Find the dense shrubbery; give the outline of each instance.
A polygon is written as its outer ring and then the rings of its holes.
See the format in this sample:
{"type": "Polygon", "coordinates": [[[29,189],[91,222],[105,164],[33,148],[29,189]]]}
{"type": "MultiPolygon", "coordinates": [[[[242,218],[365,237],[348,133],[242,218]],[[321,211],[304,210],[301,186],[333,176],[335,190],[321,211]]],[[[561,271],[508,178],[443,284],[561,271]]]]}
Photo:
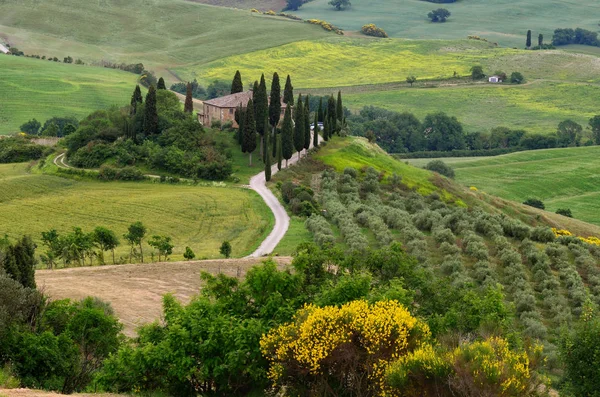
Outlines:
{"type": "Polygon", "coordinates": [[[544,204],[541,200],[533,198],[530,198],[523,202],[523,204],[536,208],[544,210],[545,209],[545,205],[544,204]]]}
{"type": "Polygon", "coordinates": [[[425,167],[425,169],[436,172],[449,178],[454,178],[455,174],[454,170],[449,166],[447,164],[440,160],[433,160],[428,163],[425,167]]]}
{"type": "Polygon", "coordinates": [[[314,192],[309,188],[301,185],[297,185],[291,182],[285,182],[280,188],[283,200],[288,206],[290,210],[294,215],[305,216],[307,217],[318,212],[318,204],[314,198],[314,192]]]}
{"type": "Polygon", "coordinates": [[[363,26],[362,25],[361,32],[366,35],[377,37],[386,38],[388,37],[387,33],[381,28],[378,27],[374,24],[368,24],[363,26]]]}
{"type": "Polygon", "coordinates": [[[580,28],[573,29],[569,28],[565,29],[555,29],[552,40],[552,44],[556,46],[566,45],[571,44],[579,44],[593,46],[600,46],[600,42],[598,39],[598,34],[599,33],[580,28]]]}
{"type": "Polygon", "coordinates": [[[52,152],[51,148],[36,144],[26,137],[17,136],[15,137],[0,138],[0,163],[9,163],[24,162],[33,160],[37,160],[46,156],[52,152]]]}

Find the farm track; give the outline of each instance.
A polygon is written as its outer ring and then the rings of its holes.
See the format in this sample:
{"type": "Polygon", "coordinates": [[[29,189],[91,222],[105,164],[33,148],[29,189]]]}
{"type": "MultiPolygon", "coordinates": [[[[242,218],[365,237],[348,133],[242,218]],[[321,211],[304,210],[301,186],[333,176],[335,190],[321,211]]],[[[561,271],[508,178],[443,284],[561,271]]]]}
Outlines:
{"type": "MultiPolygon", "coordinates": [[[[233,277],[243,277],[250,268],[262,262],[260,258],[246,258],[242,259],[224,259],[182,262],[167,262],[68,268],[55,270],[37,270],[36,281],[39,289],[54,299],[82,299],[88,296],[94,296],[111,303],[118,317],[124,325],[124,333],[129,336],[135,336],[136,327],[158,320],[162,312],[162,299],[165,294],[172,293],[179,301],[186,303],[201,290],[200,273],[205,272],[215,275],[222,274],[233,277]]],[[[273,257],[279,267],[283,268],[291,263],[291,257],[273,257]]]]}

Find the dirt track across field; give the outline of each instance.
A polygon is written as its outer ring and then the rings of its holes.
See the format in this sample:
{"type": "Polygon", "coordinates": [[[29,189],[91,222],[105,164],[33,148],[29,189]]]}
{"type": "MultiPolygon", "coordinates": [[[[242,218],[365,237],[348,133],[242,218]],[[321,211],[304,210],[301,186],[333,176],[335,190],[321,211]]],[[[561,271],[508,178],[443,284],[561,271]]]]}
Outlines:
{"type": "MultiPolygon", "coordinates": [[[[264,258],[246,258],[242,259],[213,260],[184,262],[170,262],[87,267],[52,270],[40,270],[35,273],[38,287],[53,299],[81,299],[91,295],[111,303],[117,315],[125,326],[124,333],[129,336],[135,336],[135,329],[139,326],[160,319],[162,311],[162,298],[164,294],[171,293],[182,302],[187,303],[191,297],[198,294],[201,288],[200,273],[204,271],[213,274],[223,273],[229,276],[243,277],[251,267],[262,262],[264,258]]],[[[290,257],[275,257],[274,260],[283,268],[292,261],[290,257]]]]}

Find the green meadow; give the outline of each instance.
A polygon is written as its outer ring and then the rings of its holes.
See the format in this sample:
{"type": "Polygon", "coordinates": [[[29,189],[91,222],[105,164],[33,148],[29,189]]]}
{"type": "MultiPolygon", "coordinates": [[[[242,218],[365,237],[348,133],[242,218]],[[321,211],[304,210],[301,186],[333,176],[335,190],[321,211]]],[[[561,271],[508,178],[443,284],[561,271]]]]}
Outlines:
{"type": "Polygon", "coordinates": [[[329,35],[321,28],[310,24],[252,14],[247,10],[238,10],[209,6],[184,0],[100,0],[86,1],[84,7],[80,0],[43,1],[37,0],[5,0],[0,2],[0,31],[9,38],[12,44],[29,54],[50,55],[62,58],[68,55],[89,62],[104,60],[115,62],[142,63],[169,81],[178,80],[167,71],[176,66],[204,63],[231,55],[277,46],[299,40],[314,39],[329,35]]]}
{"type": "MultiPolygon", "coordinates": [[[[172,237],[175,247],[172,260],[181,260],[186,246],[190,246],[198,258],[219,258],[219,247],[223,241],[229,240],[233,248],[233,256],[238,257],[250,254],[270,231],[274,221],[272,213],[257,194],[247,189],[227,187],[172,185],[155,183],[115,182],[108,183],[89,180],[74,180],[51,175],[29,172],[25,164],[0,164],[0,204],[2,208],[2,222],[0,228],[0,235],[8,234],[10,238],[15,239],[24,234],[30,234],[39,245],[42,232],[54,228],[63,234],[78,226],[89,232],[96,226],[104,226],[114,230],[119,237],[125,233],[129,224],[139,220],[147,226],[148,236],[163,235],[172,237]]],[[[124,241],[116,251],[117,256],[127,257],[129,250],[124,241]]],[[[148,260],[153,249],[146,245],[144,249],[148,260]]]]}
{"type": "Polygon", "coordinates": [[[589,119],[600,112],[600,86],[593,84],[576,84],[538,81],[525,85],[499,85],[485,84],[450,87],[418,88],[407,88],[394,90],[345,94],[344,105],[355,110],[371,105],[401,112],[408,111],[422,118],[429,113],[442,111],[459,119],[467,131],[483,131],[498,126],[524,129],[529,132],[546,134],[556,131],[557,125],[565,119],[572,119],[586,127],[589,119]]]}
{"type": "Polygon", "coordinates": [[[600,11],[600,3],[594,0],[569,1],[553,0],[531,0],[516,2],[512,0],[478,0],[460,1],[450,4],[437,4],[419,0],[367,0],[353,1],[349,10],[337,11],[328,4],[329,0],[314,0],[302,6],[296,14],[304,19],[313,18],[323,19],[348,31],[359,31],[364,24],[373,23],[382,28],[392,37],[428,39],[449,39],[464,38],[470,35],[477,35],[506,46],[522,48],[525,46],[525,34],[528,29],[533,30],[536,40],[538,33],[542,33],[548,43],[555,28],[580,27],[596,31],[598,27],[598,15],[600,11]],[[447,9],[453,14],[446,23],[431,23],[427,16],[428,11],[442,7],[447,9]]]}
{"type": "Polygon", "coordinates": [[[56,116],[72,116],[80,118],[95,110],[109,107],[113,105],[123,106],[127,104],[137,80],[137,76],[131,73],[111,69],[60,63],[22,57],[0,56],[0,73],[2,77],[0,88],[0,134],[16,133],[20,125],[34,117],[42,123],[47,119],[56,116]]]}
{"type": "Polygon", "coordinates": [[[600,159],[600,146],[590,147],[555,149],[521,152],[501,156],[484,158],[479,160],[469,159],[453,161],[451,165],[455,169],[457,182],[467,186],[474,186],[480,191],[507,199],[522,202],[529,198],[538,198],[544,202],[547,210],[554,212],[559,208],[570,208],[575,218],[587,222],[600,225],[600,159]]]}

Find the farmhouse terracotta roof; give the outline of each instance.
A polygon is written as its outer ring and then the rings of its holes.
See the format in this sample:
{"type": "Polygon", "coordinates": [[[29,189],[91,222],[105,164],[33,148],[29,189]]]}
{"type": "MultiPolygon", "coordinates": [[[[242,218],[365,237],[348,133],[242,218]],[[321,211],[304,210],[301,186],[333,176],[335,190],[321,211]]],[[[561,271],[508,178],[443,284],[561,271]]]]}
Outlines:
{"type": "MultiPolygon", "coordinates": [[[[243,92],[237,93],[205,101],[204,100],[204,105],[205,104],[221,108],[235,108],[241,104],[244,108],[250,99],[252,99],[253,94],[252,90],[243,92]]],[[[286,108],[286,104],[282,102],[282,108],[286,108]]]]}

